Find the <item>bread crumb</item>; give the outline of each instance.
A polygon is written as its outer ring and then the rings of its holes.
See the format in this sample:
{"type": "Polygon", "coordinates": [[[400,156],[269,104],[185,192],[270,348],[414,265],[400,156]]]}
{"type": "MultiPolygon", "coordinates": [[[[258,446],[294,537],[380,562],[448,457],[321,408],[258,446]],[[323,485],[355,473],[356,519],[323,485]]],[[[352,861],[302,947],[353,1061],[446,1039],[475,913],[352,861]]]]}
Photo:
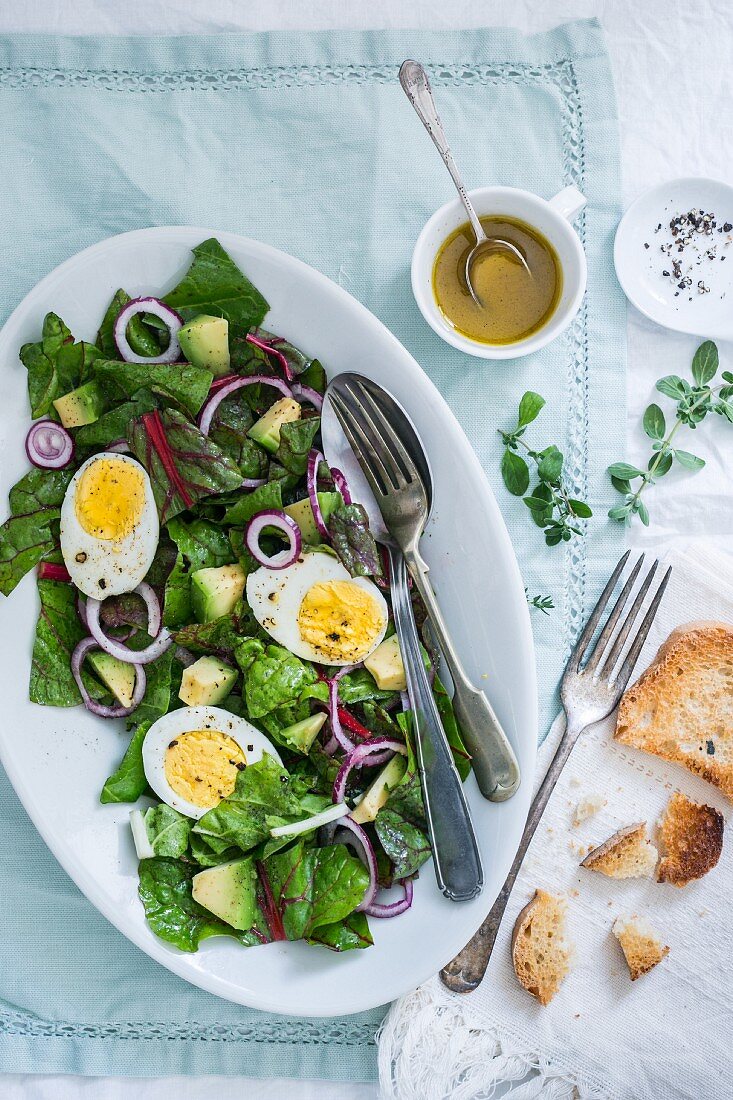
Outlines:
{"type": "Polygon", "coordinates": [[[569,785],[578,788],[581,784],[581,780],[576,776],[571,777],[569,785]]]}

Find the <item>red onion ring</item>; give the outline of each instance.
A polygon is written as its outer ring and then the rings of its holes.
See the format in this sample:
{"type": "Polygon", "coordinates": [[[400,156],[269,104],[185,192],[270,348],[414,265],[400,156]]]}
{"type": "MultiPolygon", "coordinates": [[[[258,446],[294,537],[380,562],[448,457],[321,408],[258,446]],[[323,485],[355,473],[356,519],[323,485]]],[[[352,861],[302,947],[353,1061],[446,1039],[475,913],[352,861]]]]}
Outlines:
{"type": "Polygon", "coordinates": [[[317,488],[318,470],[321,462],[326,462],[322,452],[312,448],[308,456],[306,474],[306,484],[308,496],[314,516],[315,523],[320,535],[330,542],[330,534],[324,520],[320,507],[317,488]]]}
{"type": "Polygon", "coordinates": [[[35,422],[28,431],[25,442],[26,453],[29,460],[36,468],[47,469],[60,469],[65,467],[73,460],[75,449],[73,439],[66,429],[50,419],[44,419],[35,422]]]}
{"type": "Polygon", "coordinates": [[[159,299],[152,297],[141,297],[130,301],[120,310],[114,322],[113,333],[115,344],[122,359],[126,362],[141,364],[170,363],[177,361],[181,352],[178,333],[183,325],[183,318],[174,310],[159,299]],[[131,318],[141,313],[148,313],[161,319],[169,330],[169,346],[157,356],[142,356],[135,353],[128,341],[126,331],[131,318]]]}
{"type": "Polygon", "coordinates": [[[291,382],[295,376],[284,354],[271,345],[252,334],[248,333],[245,338],[247,342],[268,354],[273,356],[279,363],[287,380],[291,382]]]}
{"type": "Polygon", "coordinates": [[[346,506],[353,504],[350,490],[345,476],[339,468],[331,467],[331,475],[336,489],[341,495],[346,506]]]}
{"type": "Polygon", "coordinates": [[[245,542],[248,550],[259,563],[275,570],[285,569],[294,563],[299,557],[302,547],[302,538],[299,526],[293,519],[281,510],[273,509],[266,509],[255,514],[249,521],[245,529],[245,542]],[[289,547],[269,557],[260,549],[259,538],[266,527],[275,527],[289,540],[289,547]]]}
{"type": "Polygon", "coordinates": [[[407,748],[402,742],[386,737],[374,737],[370,741],[366,741],[353,748],[344,759],[339,769],[333,786],[332,799],[336,804],[345,801],[345,794],[348,777],[353,769],[364,765],[375,766],[384,763],[396,753],[407,755],[407,748]]]}
{"type": "Polygon", "coordinates": [[[242,488],[255,489],[267,483],[267,478],[243,478],[241,485],[242,488]]]}
{"type": "Polygon", "coordinates": [[[131,449],[126,439],[119,439],[107,445],[106,451],[116,453],[122,453],[120,454],[130,453],[131,449]]]}
{"type": "Polygon", "coordinates": [[[374,901],[365,906],[363,910],[366,915],[376,917],[387,918],[396,916],[404,912],[411,907],[413,899],[413,883],[411,879],[401,879],[396,883],[404,889],[404,897],[398,901],[393,903],[381,903],[374,901]]]}
{"type": "Polygon", "coordinates": [[[145,694],[147,683],[146,673],[142,664],[134,663],[135,675],[135,683],[131,705],[126,707],[122,705],[110,706],[99,703],[91,697],[83,681],[81,672],[83,663],[86,656],[91,650],[101,648],[94,637],[87,637],[79,642],[73,651],[71,657],[71,671],[81,695],[86,708],[98,716],[108,718],[120,718],[128,716],[139,706],[145,694]]]}
{"type": "Polygon", "coordinates": [[[328,713],[331,731],[331,735],[323,746],[325,754],[332,756],[340,745],[347,752],[355,748],[354,744],[344,731],[339,713],[338,694],[338,683],[341,678],[359,666],[355,664],[344,666],[333,676],[329,678],[319,672],[319,678],[329,685],[328,713]]]}
{"type": "Polygon", "coordinates": [[[355,911],[365,911],[367,907],[373,903],[378,889],[378,869],[376,855],[369,836],[363,828],[348,815],[335,821],[323,827],[320,834],[322,846],[326,846],[331,844],[342,843],[354,850],[365,866],[370,876],[370,880],[362,900],[355,911]],[[352,835],[341,838],[340,833],[348,830],[352,835]]]}
{"type": "Polygon", "coordinates": [[[152,662],[169,648],[173,643],[173,639],[167,629],[161,626],[160,606],[153,590],[145,581],[133,591],[143,597],[148,609],[148,633],[155,639],[150,645],[140,651],[135,651],[106,635],[102,629],[100,619],[101,602],[94,598],[88,598],[86,604],[86,613],[88,628],[92,636],[100,647],[106,652],[124,662],[143,665],[152,662]],[[157,605],[157,614],[152,604],[153,599],[157,605]]]}
{"type": "Polygon", "coordinates": [[[263,384],[271,386],[281,392],[286,397],[292,397],[292,392],[289,386],[277,377],[262,375],[254,375],[247,377],[237,377],[225,385],[221,386],[208,398],[201,411],[198,423],[199,429],[203,435],[208,436],[214,415],[222,401],[241,388],[254,384],[263,384]]]}
{"type": "Polygon", "coordinates": [[[294,381],[291,386],[291,389],[294,397],[302,403],[306,401],[315,407],[319,414],[322,410],[323,404],[323,396],[310,386],[305,385],[298,381],[294,381]]]}

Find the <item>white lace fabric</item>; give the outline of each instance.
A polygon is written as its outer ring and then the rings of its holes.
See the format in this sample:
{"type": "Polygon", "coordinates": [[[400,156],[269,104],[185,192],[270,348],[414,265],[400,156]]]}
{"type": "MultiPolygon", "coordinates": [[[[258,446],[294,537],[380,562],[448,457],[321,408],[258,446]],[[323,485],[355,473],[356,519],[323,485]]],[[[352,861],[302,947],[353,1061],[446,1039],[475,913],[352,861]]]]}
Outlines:
{"type": "MultiPolygon", "coordinates": [[[[615,880],[578,866],[585,853],[625,825],[646,820],[650,836],[671,795],[677,790],[730,816],[732,806],[719,791],[685,769],[613,741],[613,717],[584,734],[573,752],[538,830],[510,900],[485,980],[475,993],[461,996],[449,993],[436,978],[395,1004],[384,1024],[379,1043],[383,1096],[400,1100],[484,1100],[501,1083],[513,1083],[512,1100],[570,1097],[639,1100],[721,1098],[731,1093],[720,1077],[729,1061],[733,1018],[733,935],[728,914],[733,885],[733,851],[726,842],[719,865],[704,878],[681,889],[647,879],[615,880]],[[568,937],[575,949],[570,972],[549,1007],[542,1008],[517,982],[510,961],[510,936],[518,913],[539,886],[568,900],[568,937]],[[653,971],[632,983],[620,948],[610,930],[616,917],[634,913],[647,917],[671,952],[653,971]],[[599,793],[607,800],[599,812],[574,827],[574,808],[583,797],[599,793]]],[[[673,627],[699,618],[733,621],[733,590],[729,560],[698,547],[692,552],[670,554],[671,583],[637,668],[645,668],[673,627]]],[[[560,718],[540,751],[538,774],[544,773],[563,729],[560,718]]]]}

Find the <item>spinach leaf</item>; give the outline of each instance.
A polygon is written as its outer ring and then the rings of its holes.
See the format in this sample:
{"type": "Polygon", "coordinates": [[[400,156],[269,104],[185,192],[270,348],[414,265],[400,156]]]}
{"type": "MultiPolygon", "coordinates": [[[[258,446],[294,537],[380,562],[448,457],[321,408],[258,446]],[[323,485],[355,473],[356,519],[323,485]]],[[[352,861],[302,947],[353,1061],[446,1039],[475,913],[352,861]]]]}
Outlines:
{"type": "MultiPolygon", "coordinates": [[[[166,345],[160,338],[159,332],[147,323],[144,315],[137,314],[131,318],[127,328],[127,338],[135,354],[153,357],[158,356],[166,345]]],[[[119,353],[114,338],[114,324],[121,309],[133,299],[123,289],[119,289],[115,294],[105,314],[96,339],[96,344],[106,358],[115,359],[119,353]]]]}
{"type": "Polygon", "coordinates": [[[110,400],[132,398],[142,390],[152,391],[177,405],[191,416],[195,416],[207,398],[213,377],[213,373],[186,363],[133,363],[100,359],[93,364],[93,372],[110,400]]]}
{"type": "Polygon", "coordinates": [[[204,939],[219,935],[230,935],[239,938],[235,930],[217,919],[192,898],[192,879],[197,869],[180,860],[160,857],[150,859],[142,860],[139,865],[139,895],[152,931],[162,939],[173,944],[184,951],[195,952],[204,939]]]}
{"type": "Polygon", "coordinates": [[[25,574],[53,550],[57,543],[56,523],[66,490],[74,473],[73,469],[53,470],[32,469],[10,491],[9,499],[11,515],[0,527],[0,592],[8,596],[25,574]]]}
{"type": "Polygon", "coordinates": [[[380,558],[374,538],[369,528],[369,522],[366,512],[360,504],[342,505],[332,513],[328,525],[333,547],[343,564],[352,576],[382,576],[383,572],[380,558]]]}
{"type": "Polygon", "coordinates": [[[405,735],[407,751],[407,768],[400,783],[392,790],[386,804],[388,808],[401,814],[405,819],[417,824],[419,828],[423,830],[427,828],[423,798],[419,772],[411,735],[409,731],[410,725],[410,717],[408,712],[397,716],[397,721],[405,735]]]}
{"type": "Polygon", "coordinates": [[[461,778],[464,783],[471,770],[471,757],[466,749],[454,711],[452,702],[439,678],[436,675],[433,685],[433,693],[438,711],[450,746],[455,764],[461,778]]]}
{"type": "Polygon", "coordinates": [[[236,526],[244,526],[258,511],[273,509],[282,510],[283,504],[280,483],[276,481],[271,481],[243,495],[224,513],[224,524],[236,526]]]}
{"type": "Polygon", "coordinates": [[[403,878],[414,874],[429,857],[431,853],[430,843],[425,832],[407,819],[400,813],[387,807],[381,807],[375,821],[375,829],[382,847],[394,866],[394,878],[403,878]]]}
{"type": "Polygon", "coordinates": [[[271,825],[299,816],[300,803],[292,791],[292,784],[288,774],[270,755],[266,754],[258,762],[248,766],[239,772],[233,793],[202,816],[191,832],[203,838],[215,852],[234,845],[246,852],[262,841],[268,839],[271,825]]]}
{"type": "MultiPolygon", "coordinates": [[[[347,918],[361,901],[369,883],[369,875],[359,859],[351,855],[345,845],[332,845],[325,848],[306,848],[302,841],[292,848],[274,855],[257,867],[261,878],[264,869],[287,939],[312,938],[316,930],[347,918]]],[[[262,910],[267,914],[267,908],[261,905],[262,910]]]]}
{"type": "Polygon", "coordinates": [[[284,648],[273,645],[265,646],[259,640],[251,639],[237,645],[236,658],[244,674],[243,696],[251,719],[255,720],[280,707],[292,705],[300,700],[301,693],[318,679],[313,666],[301,660],[284,648]]]}
{"type": "Polygon", "coordinates": [[[207,495],[229,492],[241,485],[241,476],[237,467],[189,421],[174,409],[146,413],[130,425],[128,438],[133,452],[149,473],[162,525],[207,495]]]}
{"type": "Polygon", "coordinates": [[[191,599],[190,575],[193,570],[230,564],[236,560],[228,535],[219,527],[203,519],[195,519],[188,523],[177,516],[168,522],[168,533],[179,550],[173,568],[168,576],[165,587],[163,615],[164,624],[169,628],[176,629],[190,623],[193,616],[191,599]]]}
{"type": "Polygon", "coordinates": [[[235,846],[225,847],[220,851],[215,851],[207,842],[207,838],[191,832],[189,840],[192,858],[202,867],[212,867],[241,856],[241,850],[235,846]]]}
{"type": "Polygon", "coordinates": [[[302,374],[299,380],[302,384],[307,385],[314,389],[322,395],[325,393],[327,382],[326,373],[322,365],[317,359],[313,359],[302,374]]]}
{"type": "Polygon", "coordinates": [[[356,669],[341,678],[338,692],[340,701],[347,705],[362,703],[366,701],[373,701],[393,699],[397,693],[391,690],[386,690],[378,688],[372,674],[364,667],[356,669]]]}
{"type": "Polygon", "coordinates": [[[102,804],[135,802],[144,792],[147,786],[147,782],[143,768],[142,755],[142,744],[151,723],[144,723],[136,727],[120,764],[114,773],[106,779],[100,795],[100,800],[102,804]]]}
{"type": "Polygon", "coordinates": [[[275,456],[276,461],[289,473],[303,476],[306,472],[309,452],[320,427],[320,417],[311,417],[283,424],[280,430],[280,441],[275,456]]]}
{"type": "Polygon", "coordinates": [[[148,809],[144,815],[145,826],[148,838],[156,856],[163,856],[178,858],[184,855],[187,851],[192,824],[191,820],[165,804],[161,804],[148,809]]]}
{"type": "Polygon", "coordinates": [[[191,597],[190,575],[189,566],[182,553],[178,552],[174,565],[165,583],[163,603],[163,623],[165,627],[174,630],[184,626],[193,616],[191,597]]]}
{"type": "Polygon", "coordinates": [[[126,438],[130,422],[148,412],[152,412],[158,405],[158,401],[149,389],[141,389],[136,393],[134,398],[105,413],[97,420],[90,424],[82,426],[74,431],[75,441],[78,447],[104,448],[109,444],[126,438]]]}
{"type": "Polygon", "coordinates": [[[87,379],[90,367],[101,354],[95,346],[83,341],[76,343],[70,331],[60,317],[50,312],[44,319],[41,341],[24,344],[20,350],[20,358],[28,372],[28,388],[32,415],[34,419],[44,416],[59,420],[52,401],[74,389],[87,379]]]}
{"type": "Polygon", "coordinates": [[[354,912],[342,920],[316,928],[306,941],[310,944],[324,946],[331,950],[338,952],[354,949],[363,949],[373,945],[373,940],[366,915],[360,912],[354,912]]]}
{"type": "Polygon", "coordinates": [[[71,671],[71,653],[85,633],[76,611],[76,590],[74,586],[50,580],[38,580],[38,588],[41,604],[32,655],[29,694],[31,701],[43,705],[63,707],[75,706],[81,703],[81,697],[71,671]]]}
{"type": "Polygon", "coordinates": [[[268,303],[241,271],[217,240],[212,238],[203,242],[193,249],[194,259],[189,270],[182,280],[163,300],[177,311],[188,321],[199,314],[206,314],[225,317],[229,322],[231,332],[243,334],[251,328],[261,323],[269,309],[268,303]]]}

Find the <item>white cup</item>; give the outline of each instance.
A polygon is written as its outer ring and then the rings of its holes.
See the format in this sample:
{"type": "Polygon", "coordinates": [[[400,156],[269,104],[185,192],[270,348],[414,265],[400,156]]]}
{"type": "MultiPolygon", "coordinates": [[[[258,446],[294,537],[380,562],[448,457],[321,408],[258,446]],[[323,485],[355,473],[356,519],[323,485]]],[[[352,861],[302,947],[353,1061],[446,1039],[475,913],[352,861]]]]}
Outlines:
{"type": "Polygon", "coordinates": [[[527,355],[547,345],[569,326],[581,303],[587,282],[587,264],[581,241],[570,223],[586,204],[584,196],[574,187],[567,187],[548,201],[523,189],[507,187],[486,187],[471,191],[469,195],[478,216],[507,216],[524,222],[538,230],[554,248],[561,266],[563,283],[561,297],[551,317],[540,329],[525,338],[509,344],[487,344],[457,332],[449,323],[438,306],[433,289],[433,268],[438,251],[452,232],[468,221],[465,209],[458,198],[446,204],[434,213],[421,231],[414,248],[411,269],[412,288],[418,306],[426,321],[441,338],[461,351],[485,359],[512,359],[527,355]]]}

